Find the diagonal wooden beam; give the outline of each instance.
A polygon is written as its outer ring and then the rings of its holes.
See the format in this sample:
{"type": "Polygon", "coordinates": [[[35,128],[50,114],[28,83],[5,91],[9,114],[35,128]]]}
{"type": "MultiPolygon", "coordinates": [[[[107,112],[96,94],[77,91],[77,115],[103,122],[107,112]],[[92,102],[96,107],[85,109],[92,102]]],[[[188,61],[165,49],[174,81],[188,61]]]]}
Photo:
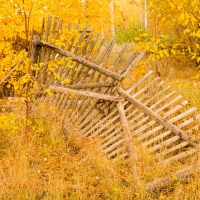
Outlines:
{"type": "Polygon", "coordinates": [[[74,61],[81,64],[93,69],[105,75],[114,79],[114,80],[121,81],[123,78],[124,77],[120,75],[105,68],[101,67],[101,65],[98,65],[81,57],[74,54],[69,51],[65,50],[54,45],[46,42],[45,41],[41,41],[40,44],[41,45],[54,51],[58,53],[63,56],[68,57],[69,57],[74,61]]]}
{"type": "MultiPolygon", "coordinates": [[[[139,108],[140,109],[146,114],[162,125],[166,128],[174,133],[195,147],[199,150],[200,148],[200,141],[196,139],[189,135],[178,127],[172,123],[168,121],[167,121],[159,115],[158,114],[154,112],[149,108],[133,97],[121,88],[117,88],[117,92],[122,96],[128,101],[139,108]]],[[[198,109],[193,107],[194,111],[198,109]]]]}
{"type": "Polygon", "coordinates": [[[91,92],[86,91],[82,91],[66,88],[54,86],[50,86],[49,89],[54,92],[66,93],[70,93],[74,94],[72,93],[78,94],[83,96],[92,97],[94,98],[107,100],[112,101],[120,102],[124,101],[124,98],[120,97],[118,97],[102,94],[91,92]]]}

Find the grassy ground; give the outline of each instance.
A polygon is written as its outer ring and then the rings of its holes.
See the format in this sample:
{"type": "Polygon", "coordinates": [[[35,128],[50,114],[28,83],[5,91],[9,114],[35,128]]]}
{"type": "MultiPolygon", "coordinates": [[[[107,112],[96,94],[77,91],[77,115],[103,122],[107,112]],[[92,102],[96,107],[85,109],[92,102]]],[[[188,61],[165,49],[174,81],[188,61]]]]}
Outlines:
{"type": "MultiPolygon", "coordinates": [[[[175,181],[174,185],[152,196],[145,193],[145,183],[154,180],[154,178],[163,176],[172,172],[180,168],[179,163],[176,163],[169,168],[164,166],[160,167],[158,163],[158,159],[147,150],[142,148],[138,145],[138,151],[139,159],[136,164],[136,173],[132,174],[129,160],[123,160],[116,162],[109,160],[100,153],[98,139],[92,140],[85,138],[81,139],[76,137],[77,131],[76,127],[67,122],[68,127],[64,130],[61,124],[61,120],[53,108],[42,106],[40,111],[31,116],[30,121],[30,128],[26,137],[22,116],[20,115],[1,113],[0,118],[0,199],[10,199],[23,200],[27,199],[36,200],[58,200],[67,199],[71,200],[88,199],[123,200],[127,199],[146,200],[160,199],[179,200],[188,200],[199,199],[200,193],[200,182],[198,174],[191,180],[182,184],[175,181]]],[[[196,77],[197,71],[193,68],[181,68],[169,65],[160,69],[161,76],[167,83],[172,85],[174,89],[178,90],[186,99],[190,100],[192,105],[199,107],[200,98],[200,87],[199,80],[191,77],[196,77]]],[[[140,66],[136,72],[136,76],[132,75],[125,84],[125,88],[132,84],[149,69],[154,69],[155,64],[149,62],[146,70],[145,63],[141,63],[140,66]]],[[[192,164],[194,160],[189,160],[187,164],[192,164]]],[[[158,64],[165,66],[166,62],[158,64]]]]}
{"type": "MultiPolygon", "coordinates": [[[[76,137],[77,129],[67,121],[68,127],[64,130],[57,115],[54,110],[43,106],[39,113],[35,113],[37,117],[31,116],[30,125],[28,136],[25,135],[23,121],[20,116],[14,114],[10,116],[5,113],[3,114],[13,120],[11,126],[1,132],[0,139],[0,199],[10,200],[14,199],[19,200],[31,199],[32,200],[60,200],[64,199],[75,200],[84,199],[82,200],[93,199],[97,200],[104,199],[117,200],[134,199],[138,200],[169,199],[198,199],[200,182],[198,176],[189,183],[183,185],[176,181],[172,187],[164,189],[163,191],[151,196],[145,193],[145,183],[154,180],[154,178],[161,177],[174,171],[180,169],[181,163],[176,163],[170,167],[166,166],[161,168],[158,163],[159,159],[138,144],[138,159],[136,165],[136,170],[133,175],[129,160],[122,160],[115,162],[108,159],[100,153],[98,138],[91,140],[87,138],[80,139],[76,137]]],[[[0,124],[4,123],[5,119],[0,116],[0,124]]],[[[194,160],[190,160],[188,164],[192,164],[194,160]]]]}

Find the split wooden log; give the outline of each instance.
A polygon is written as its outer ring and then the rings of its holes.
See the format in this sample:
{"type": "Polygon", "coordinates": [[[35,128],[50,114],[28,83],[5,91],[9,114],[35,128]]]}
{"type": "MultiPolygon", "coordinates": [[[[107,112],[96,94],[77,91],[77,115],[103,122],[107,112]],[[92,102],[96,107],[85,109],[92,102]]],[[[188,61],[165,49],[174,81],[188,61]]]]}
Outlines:
{"type": "Polygon", "coordinates": [[[171,123],[172,122],[167,121],[159,115],[158,114],[154,112],[146,106],[144,105],[133,97],[127,93],[127,92],[120,88],[117,89],[117,90],[120,95],[121,95],[127,100],[131,103],[138,107],[139,108],[146,114],[148,115],[156,121],[162,125],[166,128],[174,133],[189,143],[195,147],[199,150],[200,148],[200,141],[196,139],[189,135],[178,127],[171,123]]]}
{"type": "Polygon", "coordinates": [[[48,43],[44,41],[41,41],[41,45],[54,51],[58,53],[63,56],[68,57],[69,57],[74,61],[86,66],[95,70],[105,75],[114,79],[115,80],[121,81],[123,78],[124,77],[120,75],[105,68],[101,67],[101,65],[98,65],[81,57],[74,54],[68,51],[58,47],[52,44],[48,43]]]}
{"type": "Polygon", "coordinates": [[[88,97],[92,97],[94,98],[107,100],[112,101],[120,102],[124,101],[124,98],[120,97],[118,97],[102,94],[92,92],[84,91],[80,91],[67,88],[52,86],[50,86],[49,89],[54,92],[67,93],[73,93],[84,96],[88,97]]]}
{"type": "Polygon", "coordinates": [[[191,177],[196,173],[200,171],[200,164],[196,164],[198,165],[193,165],[189,166],[177,171],[170,176],[170,175],[165,176],[157,179],[153,181],[146,184],[146,192],[151,194],[154,193],[160,189],[166,187],[168,187],[174,184],[174,182],[181,181],[187,180],[186,179],[191,177]]]}

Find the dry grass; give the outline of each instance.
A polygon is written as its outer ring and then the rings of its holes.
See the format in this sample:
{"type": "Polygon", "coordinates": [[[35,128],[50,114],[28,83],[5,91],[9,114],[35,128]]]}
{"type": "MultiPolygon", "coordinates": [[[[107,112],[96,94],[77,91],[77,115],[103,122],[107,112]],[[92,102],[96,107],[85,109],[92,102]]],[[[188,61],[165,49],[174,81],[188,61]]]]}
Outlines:
{"type": "Polygon", "coordinates": [[[55,200],[68,199],[131,199],[140,199],[141,193],[136,190],[138,186],[134,184],[135,182],[130,175],[130,167],[128,161],[125,160],[114,163],[101,154],[98,147],[98,138],[92,141],[87,138],[81,139],[76,137],[77,130],[68,122],[68,130],[63,130],[60,120],[54,113],[43,110],[42,115],[38,113],[36,118],[32,115],[28,141],[26,141],[23,124],[18,124],[19,128],[10,134],[10,130],[5,130],[1,134],[1,142],[0,167],[0,199],[51,199],[55,200]]]}
{"type": "Polygon", "coordinates": [[[139,199],[147,200],[160,199],[190,199],[194,199],[195,195],[200,194],[196,190],[199,185],[199,178],[193,180],[192,184],[186,185],[181,185],[176,183],[175,191],[168,194],[164,194],[160,193],[155,196],[150,196],[145,193],[145,183],[151,181],[155,178],[165,175],[180,167],[177,165],[170,169],[166,166],[161,168],[158,163],[159,159],[145,149],[138,146],[138,153],[139,159],[137,162],[137,176],[141,179],[138,183],[132,173],[129,160],[121,160],[114,162],[101,154],[99,146],[99,139],[91,140],[87,138],[80,139],[75,136],[77,132],[76,128],[68,122],[68,129],[64,131],[59,119],[56,115],[53,109],[49,111],[48,106],[38,113],[34,113],[37,117],[32,116],[28,142],[26,144],[26,138],[24,133],[23,124],[18,124],[19,129],[10,134],[10,129],[1,133],[1,142],[5,145],[1,145],[0,158],[0,199],[14,199],[19,200],[23,199],[40,200],[60,200],[64,199],[75,200],[81,199],[85,200],[90,199],[108,199],[112,200],[139,199]],[[185,194],[186,187],[189,193],[185,194]]]}
{"type": "MultiPolygon", "coordinates": [[[[61,124],[61,120],[55,113],[53,108],[43,106],[42,111],[38,112],[31,116],[31,120],[28,143],[24,133],[24,127],[22,118],[18,115],[12,117],[12,127],[1,129],[0,138],[0,199],[16,199],[47,200],[51,199],[60,200],[64,199],[74,200],[83,199],[83,200],[92,199],[120,200],[127,199],[146,200],[160,199],[179,200],[199,199],[200,193],[200,183],[199,174],[194,175],[196,177],[181,184],[175,180],[173,185],[152,196],[145,193],[145,183],[154,180],[155,178],[163,176],[181,168],[181,162],[177,162],[170,166],[159,166],[159,158],[157,158],[146,149],[142,148],[138,145],[138,153],[139,159],[136,164],[137,175],[141,180],[137,182],[131,171],[129,160],[122,160],[114,162],[101,154],[98,139],[92,140],[85,138],[81,139],[76,137],[77,131],[76,126],[66,121],[67,129],[64,130],[61,124]]],[[[198,81],[190,78],[196,75],[196,70],[190,67],[182,69],[175,65],[171,68],[168,64],[165,68],[160,68],[161,74],[161,78],[171,85],[182,94],[186,99],[190,100],[192,105],[199,107],[200,86],[198,81]]],[[[152,63],[148,65],[148,69],[145,69],[143,61],[133,74],[127,78],[123,84],[125,88],[135,82],[144,74],[146,70],[155,68],[152,63]]],[[[189,159],[186,164],[190,165],[197,161],[196,160],[189,159]]],[[[3,116],[8,114],[5,113],[0,116],[3,120],[3,116]]]]}

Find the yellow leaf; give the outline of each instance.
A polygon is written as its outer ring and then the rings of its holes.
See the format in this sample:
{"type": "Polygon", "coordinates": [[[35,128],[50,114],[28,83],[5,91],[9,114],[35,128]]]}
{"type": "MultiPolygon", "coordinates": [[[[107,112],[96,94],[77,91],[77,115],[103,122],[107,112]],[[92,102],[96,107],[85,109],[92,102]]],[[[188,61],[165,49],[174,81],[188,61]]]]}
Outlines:
{"type": "Polygon", "coordinates": [[[198,43],[196,43],[195,45],[199,50],[200,48],[200,47],[198,43]]]}

